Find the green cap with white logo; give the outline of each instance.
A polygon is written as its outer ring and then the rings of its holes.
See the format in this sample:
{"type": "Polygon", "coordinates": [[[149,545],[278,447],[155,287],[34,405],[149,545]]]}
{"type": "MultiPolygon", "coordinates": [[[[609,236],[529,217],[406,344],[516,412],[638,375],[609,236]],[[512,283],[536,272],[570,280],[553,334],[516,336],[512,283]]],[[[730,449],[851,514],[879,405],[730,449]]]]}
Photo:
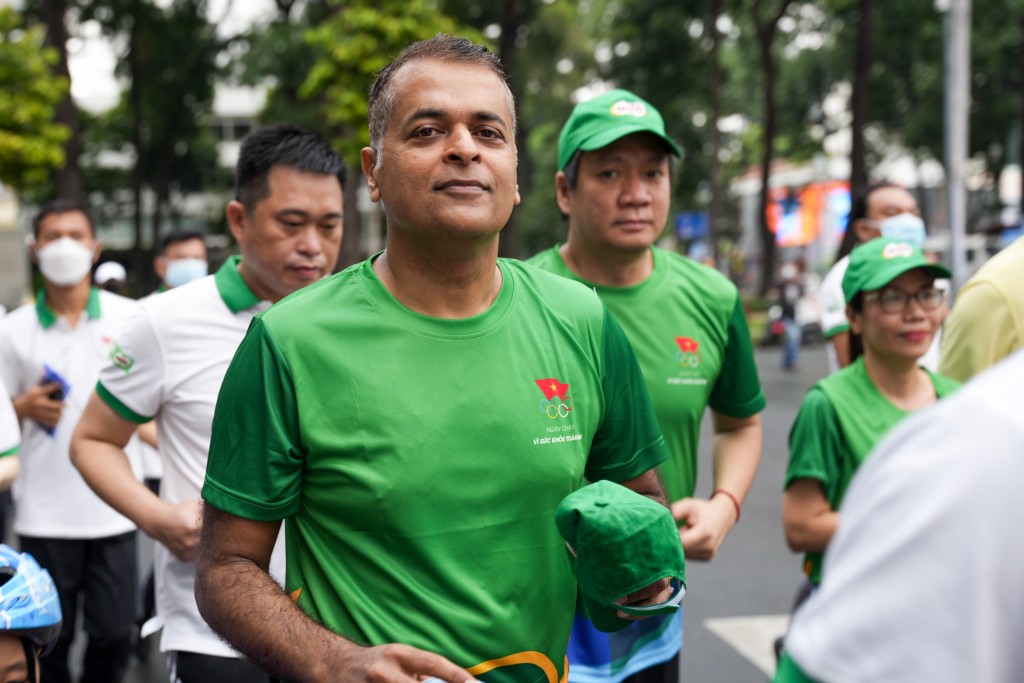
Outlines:
{"type": "Polygon", "coordinates": [[[616,89],[576,105],[559,135],[558,150],[559,169],[563,171],[577,150],[590,151],[600,149],[629,134],[640,132],[649,132],[660,138],[667,146],[674,156],[681,158],[683,153],[673,140],[666,134],[663,120],[659,112],[645,100],[626,90],[616,89]]]}
{"type": "Polygon", "coordinates": [[[586,613],[596,628],[605,632],[618,631],[632,622],[617,617],[617,610],[637,617],[678,612],[686,587],[684,552],[677,527],[670,511],[664,506],[619,484],[603,480],[583,487],[562,500],[555,511],[556,523],[569,551],[571,568],[577,579],[586,613]],[[642,606],[620,604],[621,599],[664,578],[669,578],[673,591],[671,597],[663,603],[642,606]]]}
{"type": "Polygon", "coordinates": [[[921,250],[908,242],[884,238],[876,238],[856,247],[850,254],[849,263],[842,282],[842,287],[845,299],[848,303],[860,292],[880,289],[904,273],[919,268],[926,269],[938,278],[950,278],[952,273],[945,266],[929,262],[921,250]]]}

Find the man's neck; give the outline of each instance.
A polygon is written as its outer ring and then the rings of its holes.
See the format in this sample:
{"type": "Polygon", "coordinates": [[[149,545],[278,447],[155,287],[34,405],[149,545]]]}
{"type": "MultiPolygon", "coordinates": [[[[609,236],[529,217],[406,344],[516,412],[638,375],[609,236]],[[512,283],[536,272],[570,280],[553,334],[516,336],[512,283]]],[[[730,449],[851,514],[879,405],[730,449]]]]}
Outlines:
{"type": "Polygon", "coordinates": [[[488,309],[498,296],[502,285],[502,276],[497,264],[497,236],[483,244],[465,245],[446,243],[418,244],[414,245],[390,238],[387,248],[373,263],[375,272],[389,292],[404,306],[416,312],[432,317],[450,319],[466,318],[481,314],[488,309]]]}
{"type": "Polygon", "coordinates": [[[636,285],[643,282],[653,273],[654,263],[652,250],[648,248],[642,251],[624,252],[607,249],[598,253],[585,248],[570,236],[566,243],[561,246],[559,251],[567,267],[578,276],[592,283],[605,286],[624,287],[636,285]]]}
{"type": "Polygon", "coordinates": [[[88,276],[78,284],[66,287],[56,285],[48,281],[45,284],[45,301],[47,306],[59,317],[65,318],[70,326],[75,327],[88,305],[92,285],[88,276]]]}

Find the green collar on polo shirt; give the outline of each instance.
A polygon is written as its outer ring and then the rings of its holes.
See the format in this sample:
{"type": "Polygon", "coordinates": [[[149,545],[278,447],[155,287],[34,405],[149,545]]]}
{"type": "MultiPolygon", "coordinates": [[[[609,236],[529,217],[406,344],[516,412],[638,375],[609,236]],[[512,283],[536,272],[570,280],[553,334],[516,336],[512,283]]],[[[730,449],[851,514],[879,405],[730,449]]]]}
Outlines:
{"type": "Polygon", "coordinates": [[[261,301],[250,289],[238,271],[238,267],[241,261],[241,255],[235,255],[228,258],[215,274],[215,281],[218,291],[226,305],[233,314],[254,306],[261,301]]]}
{"type": "MultiPolygon", "coordinates": [[[[55,323],[59,316],[46,302],[46,290],[44,288],[39,290],[36,297],[36,310],[39,321],[43,329],[47,329],[55,323]]],[[[92,286],[86,308],[87,315],[92,319],[99,319],[101,312],[98,288],[92,286]]]]}

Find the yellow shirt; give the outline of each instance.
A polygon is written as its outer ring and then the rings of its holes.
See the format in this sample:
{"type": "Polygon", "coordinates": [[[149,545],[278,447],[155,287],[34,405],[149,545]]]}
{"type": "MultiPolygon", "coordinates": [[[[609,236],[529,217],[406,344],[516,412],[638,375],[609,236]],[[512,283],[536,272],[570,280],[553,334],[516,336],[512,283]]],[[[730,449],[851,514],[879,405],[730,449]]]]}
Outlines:
{"type": "Polygon", "coordinates": [[[939,373],[963,382],[1024,346],[1024,238],[1018,238],[1015,242],[991,258],[966,284],[957,297],[951,313],[944,324],[939,373]]]}

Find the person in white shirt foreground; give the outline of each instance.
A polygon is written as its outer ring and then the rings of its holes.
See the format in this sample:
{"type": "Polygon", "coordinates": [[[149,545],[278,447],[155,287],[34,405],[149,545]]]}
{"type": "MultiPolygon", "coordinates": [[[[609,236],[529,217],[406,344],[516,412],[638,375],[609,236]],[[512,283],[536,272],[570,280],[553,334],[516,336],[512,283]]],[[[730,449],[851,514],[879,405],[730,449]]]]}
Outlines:
{"type": "Polygon", "coordinates": [[[972,681],[1015,683],[1024,679],[1024,544],[1019,541],[1020,520],[1024,519],[1024,420],[1020,419],[1024,396],[1024,352],[1018,352],[964,386],[954,396],[904,421],[884,440],[858,472],[842,505],[842,521],[826,555],[822,586],[795,615],[775,682],[863,683],[881,681],[933,683],[972,681]]]}

